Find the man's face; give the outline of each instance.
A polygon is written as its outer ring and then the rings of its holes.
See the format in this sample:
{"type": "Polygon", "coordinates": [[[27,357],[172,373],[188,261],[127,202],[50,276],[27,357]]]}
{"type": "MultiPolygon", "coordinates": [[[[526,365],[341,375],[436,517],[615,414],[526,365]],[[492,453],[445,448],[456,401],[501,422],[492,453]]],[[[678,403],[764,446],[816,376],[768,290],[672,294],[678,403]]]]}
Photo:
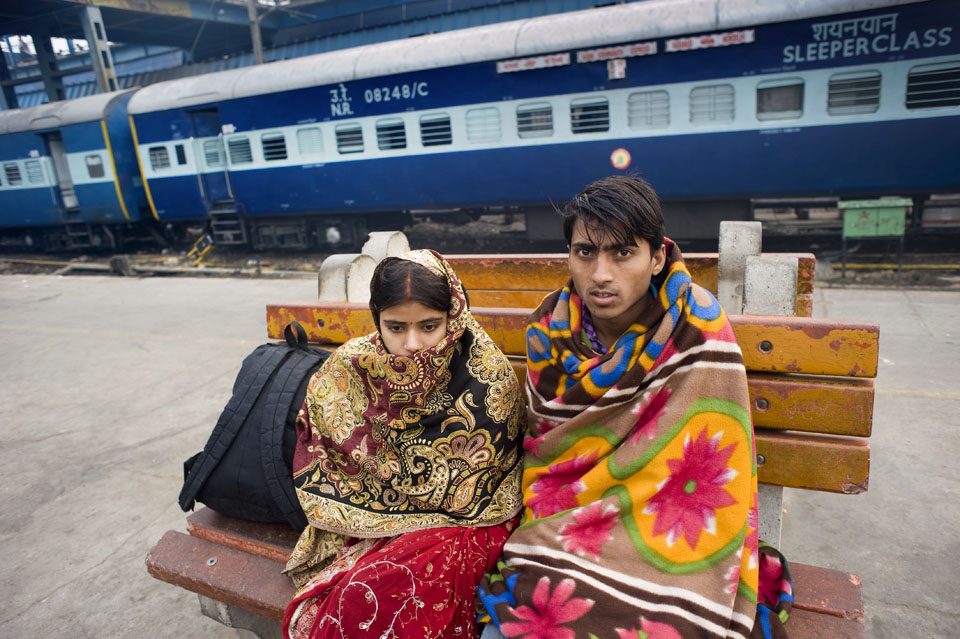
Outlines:
{"type": "Polygon", "coordinates": [[[659,273],[665,262],[665,247],[662,246],[651,254],[650,244],[646,240],[635,238],[635,244],[620,244],[608,235],[594,231],[588,236],[582,221],[577,221],[572,232],[568,264],[577,292],[581,295],[593,318],[603,320],[629,320],[630,324],[638,318],[650,298],[649,289],[652,276],[659,273]]]}

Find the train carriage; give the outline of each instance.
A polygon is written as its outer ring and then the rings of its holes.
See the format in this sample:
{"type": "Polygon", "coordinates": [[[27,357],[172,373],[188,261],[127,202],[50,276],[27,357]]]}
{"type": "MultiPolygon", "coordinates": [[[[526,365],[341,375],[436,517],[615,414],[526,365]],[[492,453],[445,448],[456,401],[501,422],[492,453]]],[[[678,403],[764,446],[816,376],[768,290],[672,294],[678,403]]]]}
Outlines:
{"type": "Polygon", "coordinates": [[[6,240],[54,249],[117,245],[123,229],[139,222],[146,205],[139,168],[130,133],[126,106],[133,93],[129,90],[97,95],[24,109],[0,112],[0,228],[6,240]]]}
{"type": "Polygon", "coordinates": [[[663,198],[672,237],[715,238],[720,219],[750,219],[755,197],[802,201],[894,195],[915,198],[915,222],[921,221],[920,206],[930,195],[960,193],[960,3],[950,0],[847,0],[837,1],[674,0],[670,2],[637,2],[400,40],[156,84],[137,91],[127,105],[149,209],[146,218],[163,223],[209,222],[218,243],[248,243],[258,248],[360,244],[369,226],[399,226],[410,212],[511,210],[526,213],[528,235],[546,229],[559,233],[550,208],[596,178],[623,171],[647,178],[663,198]]]}

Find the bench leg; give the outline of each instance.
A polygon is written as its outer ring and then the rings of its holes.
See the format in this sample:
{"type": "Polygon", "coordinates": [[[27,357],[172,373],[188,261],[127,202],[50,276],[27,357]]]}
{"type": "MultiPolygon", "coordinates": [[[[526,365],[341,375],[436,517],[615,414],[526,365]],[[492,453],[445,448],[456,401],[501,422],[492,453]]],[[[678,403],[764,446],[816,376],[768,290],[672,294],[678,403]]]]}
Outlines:
{"type": "Polygon", "coordinates": [[[228,605],[202,595],[198,595],[201,611],[205,615],[229,627],[236,628],[239,639],[282,639],[281,626],[280,622],[257,615],[237,607],[228,605]]]}
{"type": "Polygon", "coordinates": [[[765,484],[759,484],[758,489],[759,538],[779,550],[781,540],[782,506],[783,487],[765,484]]]}

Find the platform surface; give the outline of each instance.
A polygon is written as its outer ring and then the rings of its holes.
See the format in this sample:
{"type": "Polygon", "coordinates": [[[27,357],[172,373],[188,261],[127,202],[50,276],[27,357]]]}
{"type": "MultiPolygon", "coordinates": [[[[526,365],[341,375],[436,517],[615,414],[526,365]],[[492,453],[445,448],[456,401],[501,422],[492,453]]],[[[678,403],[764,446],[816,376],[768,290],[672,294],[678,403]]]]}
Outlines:
{"type": "MultiPolygon", "coordinates": [[[[235,637],[235,632],[201,615],[195,595],[151,578],[143,564],[147,552],[170,529],[186,532],[186,519],[175,503],[182,479],[182,462],[203,445],[228,397],[242,358],[264,340],[264,310],[267,303],[316,298],[315,280],[280,281],[225,279],[73,277],[0,275],[0,565],[0,637],[68,636],[235,637]]],[[[958,367],[960,360],[960,293],[898,290],[823,289],[815,291],[814,312],[817,316],[879,321],[881,334],[869,492],[856,496],[786,490],[783,548],[792,560],[856,573],[863,577],[867,636],[873,639],[954,637],[960,603],[955,585],[960,503],[954,451],[960,450],[958,367]]]]}

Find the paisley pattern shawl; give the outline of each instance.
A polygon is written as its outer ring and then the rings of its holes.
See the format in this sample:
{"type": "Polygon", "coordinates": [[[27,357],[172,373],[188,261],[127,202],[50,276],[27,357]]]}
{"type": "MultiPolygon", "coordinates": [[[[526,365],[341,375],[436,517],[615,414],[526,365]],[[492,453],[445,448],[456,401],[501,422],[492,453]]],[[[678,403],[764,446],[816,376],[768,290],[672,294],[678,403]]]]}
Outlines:
{"type": "Polygon", "coordinates": [[[571,282],[542,302],[527,328],[529,429],[523,475],[524,520],[508,541],[497,570],[482,581],[479,594],[493,621],[507,637],[685,638],[750,636],[754,621],[758,588],[757,487],[753,434],[742,355],[726,316],[712,294],[693,283],[675,244],[667,239],[667,265],[655,281],[656,299],[605,355],[596,354],[581,336],[581,300],[571,282]]]}
{"type": "Polygon", "coordinates": [[[303,562],[312,563],[335,552],[345,536],[362,538],[383,537],[438,527],[498,525],[520,512],[521,440],[525,416],[518,380],[508,360],[472,317],[460,280],[439,253],[420,250],[401,255],[448,279],[451,297],[446,336],[434,347],[407,357],[388,354],[378,333],[347,341],[326,362],[309,383],[305,402],[298,419],[298,443],[294,459],[294,480],[300,503],[310,523],[288,566],[288,570],[303,562]]]}

